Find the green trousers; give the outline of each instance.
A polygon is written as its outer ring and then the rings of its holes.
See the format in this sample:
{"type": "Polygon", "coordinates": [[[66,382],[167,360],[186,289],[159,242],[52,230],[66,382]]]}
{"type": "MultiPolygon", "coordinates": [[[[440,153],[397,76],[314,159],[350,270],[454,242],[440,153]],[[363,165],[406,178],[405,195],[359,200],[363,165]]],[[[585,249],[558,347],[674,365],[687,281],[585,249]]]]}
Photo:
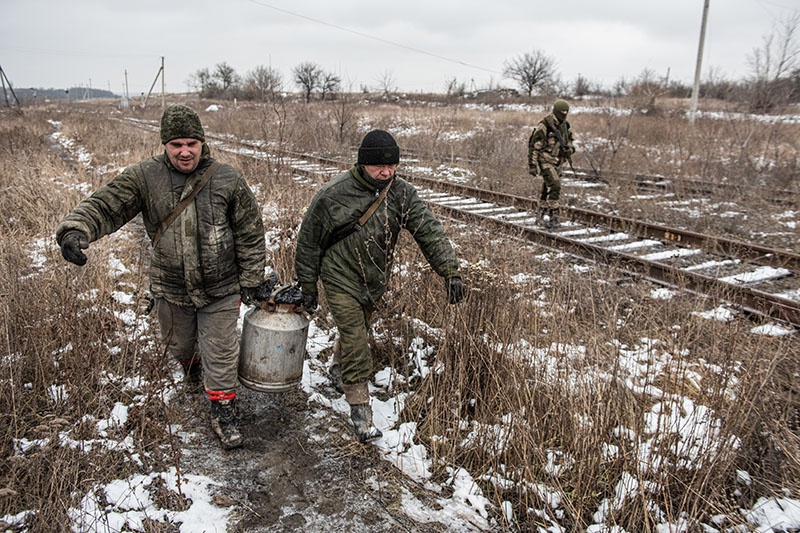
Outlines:
{"type": "Polygon", "coordinates": [[[371,306],[364,306],[355,297],[335,287],[325,286],[325,290],[328,306],[338,330],[338,341],[341,352],[341,360],[342,382],[346,385],[366,382],[373,376],[373,361],[368,337],[371,316],[374,310],[371,306]]]}
{"type": "Polygon", "coordinates": [[[542,189],[540,198],[541,202],[541,207],[552,208],[558,208],[561,189],[560,173],[558,167],[545,163],[541,165],[541,172],[543,180],[542,189]]]}

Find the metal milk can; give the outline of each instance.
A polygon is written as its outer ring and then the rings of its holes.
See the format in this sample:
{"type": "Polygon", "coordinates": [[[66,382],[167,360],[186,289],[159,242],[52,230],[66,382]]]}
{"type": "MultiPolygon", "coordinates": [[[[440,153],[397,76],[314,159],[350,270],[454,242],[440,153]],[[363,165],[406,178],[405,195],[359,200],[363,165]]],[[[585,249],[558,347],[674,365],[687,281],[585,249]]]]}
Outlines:
{"type": "Polygon", "coordinates": [[[248,311],[244,316],[240,346],[239,379],[242,384],[251,389],[262,392],[283,392],[296,387],[301,381],[309,321],[301,311],[302,307],[296,304],[276,304],[272,298],[248,311]]]}

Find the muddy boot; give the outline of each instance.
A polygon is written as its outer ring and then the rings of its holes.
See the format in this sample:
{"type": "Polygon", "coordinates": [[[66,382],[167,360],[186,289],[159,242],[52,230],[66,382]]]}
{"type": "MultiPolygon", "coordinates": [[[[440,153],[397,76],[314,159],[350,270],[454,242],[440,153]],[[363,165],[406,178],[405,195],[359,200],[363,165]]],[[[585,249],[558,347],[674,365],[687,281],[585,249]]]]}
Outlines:
{"type": "Polygon", "coordinates": [[[541,207],[540,210],[540,215],[539,217],[542,223],[542,224],[546,226],[549,220],[548,213],[548,208],[546,207],[541,207]]]}
{"type": "Polygon", "coordinates": [[[549,220],[547,221],[546,226],[549,229],[554,229],[559,227],[558,209],[550,209],[548,213],[549,220]]]}
{"type": "Polygon", "coordinates": [[[369,400],[368,384],[364,382],[353,384],[345,384],[344,387],[346,400],[350,406],[351,414],[351,418],[354,428],[354,432],[359,441],[363,443],[382,437],[382,432],[373,426],[373,416],[369,400]]]}
{"type": "Polygon", "coordinates": [[[355,435],[362,444],[382,437],[383,435],[381,431],[374,427],[373,422],[372,409],[369,403],[350,405],[351,414],[351,418],[354,428],[355,435]]]}
{"type": "Polygon", "coordinates": [[[341,394],[345,392],[342,379],[341,362],[341,350],[338,341],[333,346],[332,360],[328,370],[331,385],[335,390],[341,394]]]}
{"type": "Polygon", "coordinates": [[[219,438],[223,449],[231,449],[239,447],[243,445],[243,437],[239,431],[236,420],[237,416],[236,410],[235,399],[227,399],[223,400],[211,400],[211,426],[213,430],[219,438]]]}

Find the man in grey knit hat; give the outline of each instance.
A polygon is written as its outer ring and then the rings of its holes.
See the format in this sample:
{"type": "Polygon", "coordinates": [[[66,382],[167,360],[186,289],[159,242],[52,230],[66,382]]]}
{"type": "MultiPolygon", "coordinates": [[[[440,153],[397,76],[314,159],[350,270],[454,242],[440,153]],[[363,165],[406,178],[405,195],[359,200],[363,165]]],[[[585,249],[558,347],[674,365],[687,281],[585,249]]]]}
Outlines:
{"type": "Polygon", "coordinates": [[[253,193],[238,170],[211,157],[200,118],[194,110],[184,105],[172,105],[162,114],[160,136],[165,149],[163,153],[132,165],[77,205],[56,228],[56,238],[65,259],[79,266],[86,264],[89,244],[117,230],[137,215],[142,215],[146,231],[153,245],[150,267],[150,290],[155,302],[162,340],[168,353],[181,364],[189,384],[203,385],[209,400],[212,427],[225,449],[240,447],[244,440],[238,428],[235,405],[238,376],[239,343],[236,331],[240,303],[250,304],[269,297],[274,280],[265,278],[266,262],[265,234],[260,209],[253,193]]]}

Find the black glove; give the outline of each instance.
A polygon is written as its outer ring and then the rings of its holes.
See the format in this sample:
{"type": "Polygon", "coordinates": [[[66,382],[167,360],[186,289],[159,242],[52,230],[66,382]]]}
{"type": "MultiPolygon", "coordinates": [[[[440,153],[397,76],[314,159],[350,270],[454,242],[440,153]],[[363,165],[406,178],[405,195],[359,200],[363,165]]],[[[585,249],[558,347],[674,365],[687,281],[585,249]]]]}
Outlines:
{"type": "Polygon", "coordinates": [[[76,230],[70,230],[63,235],[60,244],[62,256],[68,261],[79,266],[85,265],[87,261],[87,256],[81,251],[89,247],[88,237],[82,231],[76,230]]]}
{"type": "Polygon", "coordinates": [[[257,287],[242,287],[240,292],[242,302],[246,305],[258,305],[259,301],[269,300],[274,287],[277,282],[277,275],[273,271],[270,276],[257,287]]]}
{"type": "Polygon", "coordinates": [[[316,310],[318,306],[318,297],[317,293],[302,293],[303,301],[302,305],[308,312],[312,312],[316,310]]]}
{"type": "Polygon", "coordinates": [[[466,293],[466,289],[460,276],[454,276],[445,279],[445,285],[448,301],[451,304],[455,304],[462,300],[466,293]]]}

